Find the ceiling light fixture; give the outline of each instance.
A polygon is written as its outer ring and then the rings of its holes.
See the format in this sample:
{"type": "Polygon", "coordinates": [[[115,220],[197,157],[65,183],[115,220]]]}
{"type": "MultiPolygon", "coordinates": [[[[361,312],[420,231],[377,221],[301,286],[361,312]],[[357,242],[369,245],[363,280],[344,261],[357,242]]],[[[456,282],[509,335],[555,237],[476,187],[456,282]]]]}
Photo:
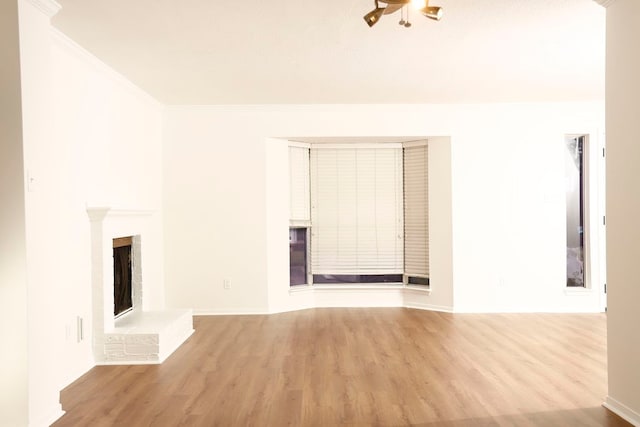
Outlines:
{"type": "Polygon", "coordinates": [[[367,23],[369,27],[371,27],[377,23],[383,14],[385,10],[385,8],[380,8],[378,2],[378,0],[375,0],[375,9],[365,15],[364,18],[365,22],[367,23]]]}
{"type": "Polygon", "coordinates": [[[442,7],[429,6],[429,0],[374,0],[375,8],[364,16],[364,20],[370,28],[377,23],[383,15],[387,15],[395,12],[401,9],[401,19],[399,22],[400,25],[408,28],[412,25],[409,21],[409,8],[406,12],[406,21],[404,10],[407,5],[411,3],[421,14],[430,19],[438,21],[442,18],[443,12],[442,7]],[[387,7],[380,7],[379,2],[385,3],[387,7]]]}
{"type": "Polygon", "coordinates": [[[438,21],[442,18],[443,12],[442,8],[440,7],[430,7],[428,6],[421,9],[419,9],[422,14],[428,18],[438,21]]]}

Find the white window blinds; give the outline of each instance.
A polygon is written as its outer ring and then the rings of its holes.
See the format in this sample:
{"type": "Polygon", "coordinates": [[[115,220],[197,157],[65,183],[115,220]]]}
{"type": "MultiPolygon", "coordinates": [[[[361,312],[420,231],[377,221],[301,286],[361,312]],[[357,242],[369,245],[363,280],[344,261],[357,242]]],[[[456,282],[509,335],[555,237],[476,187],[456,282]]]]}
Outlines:
{"type": "Polygon", "coordinates": [[[403,270],[402,149],[397,145],[392,148],[340,148],[312,147],[311,152],[311,192],[312,244],[311,261],[313,274],[401,274],[403,270]]]}
{"type": "Polygon", "coordinates": [[[429,277],[429,259],[428,188],[428,147],[425,140],[425,144],[407,146],[403,149],[404,153],[404,244],[405,274],[409,276],[429,277]]]}
{"type": "Polygon", "coordinates": [[[309,163],[309,147],[289,146],[289,163],[290,215],[290,225],[308,226],[310,222],[310,202],[309,163]]]}

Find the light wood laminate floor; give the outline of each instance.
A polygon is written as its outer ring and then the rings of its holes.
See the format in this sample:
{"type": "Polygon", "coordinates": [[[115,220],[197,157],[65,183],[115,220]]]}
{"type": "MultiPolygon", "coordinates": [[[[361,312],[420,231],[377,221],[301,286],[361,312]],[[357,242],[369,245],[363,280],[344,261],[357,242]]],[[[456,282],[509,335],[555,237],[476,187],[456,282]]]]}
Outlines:
{"type": "Polygon", "coordinates": [[[66,414],[53,426],[354,426],[358,425],[401,426],[626,426],[630,425],[600,406],[606,394],[606,315],[528,314],[451,314],[399,308],[351,309],[311,309],[275,315],[194,317],[195,334],[162,365],[95,367],[61,393],[61,402],[66,414]]]}

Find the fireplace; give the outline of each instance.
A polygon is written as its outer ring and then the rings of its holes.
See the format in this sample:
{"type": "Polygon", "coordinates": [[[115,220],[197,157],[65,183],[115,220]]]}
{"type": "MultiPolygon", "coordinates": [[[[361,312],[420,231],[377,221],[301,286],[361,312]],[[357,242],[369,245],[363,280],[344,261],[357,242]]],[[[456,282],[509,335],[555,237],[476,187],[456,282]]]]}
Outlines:
{"type": "Polygon", "coordinates": [[[133,310],[133,265],[132,247],[133,241],[133,236],[112,239],[113,243],[114,286],[114,316],[117,318],[133,310]]]}
{"type": "Polygon", "coordinates": [[[192,316],[191,310],[169,310],[164,308],[164,288],[162,282],[162,258],[161,223],[153,211],[112,209],[107,207],[87,208],[91,226],[92,314],[91,325],[95,364],[126,364],[161,363],[193,333],[192,316]]]}

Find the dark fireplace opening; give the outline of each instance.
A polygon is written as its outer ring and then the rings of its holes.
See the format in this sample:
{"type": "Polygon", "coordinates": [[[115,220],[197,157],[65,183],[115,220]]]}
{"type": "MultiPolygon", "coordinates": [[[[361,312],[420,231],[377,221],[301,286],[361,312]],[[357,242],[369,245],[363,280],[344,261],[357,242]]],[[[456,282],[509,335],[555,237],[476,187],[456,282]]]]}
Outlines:
{"type": "Polygon", "coordinates": [[[113,239],[114,276],[114,316],[117,317],[133,309],[132,286],[132,237],[121,238],[113,239]]]}

